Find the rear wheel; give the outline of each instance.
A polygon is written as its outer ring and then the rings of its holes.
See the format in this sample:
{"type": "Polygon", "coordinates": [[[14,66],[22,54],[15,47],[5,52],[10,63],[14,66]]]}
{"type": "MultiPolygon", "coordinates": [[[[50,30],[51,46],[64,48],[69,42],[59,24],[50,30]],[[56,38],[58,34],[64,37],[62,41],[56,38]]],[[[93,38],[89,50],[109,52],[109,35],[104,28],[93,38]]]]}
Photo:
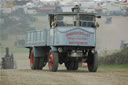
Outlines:
{"type": "Polygon", "coordinates": [[[58,68],[58,61],[59,61],[58,57],[58,53],[56,52],[50,52],[48,62],[49,70],[53,72],[56,72],[58,68]]]}
{"type": "Polygon", "coordinates": [[[37,57],[38,59],[38,69],[41,70],[42,70],[42,68],[47,64],[44,62],[44,58],[42,57],[37,57]]]}
{"type": "Polygon", "coordinates": [[[65,66],[67,70],[73,70],[74,66],[74,62],[70,61],[66,62],[65,61],[65,66]]]}
{"type": "Polygon", "coordinates": [[[44,63],[44,59],[41,57],[34,57],[34,52],[32,50],[30,57],[30,66],[32,70],[42,70],[44,63]]]}
{"type": "Polygon", "coordinates": [[[95,53],[89,52],[87,61],[88,67],[89,72],[96,72],[98,67],[98,53],[96,51],[95,53]]]}
{"type": "Polygon", "coordinates": [[[78,70],[79,64],[79,63],[77,59],[70,59],[69,61],[65,62],[65,66],[67,69],[68,70],[78,70]]]}
{"type": "Polygon", "coordinates": [[[73,71],[74,70],[78,70],[79,64],[78,60],[77,59],[74,63],[73,71]]]}

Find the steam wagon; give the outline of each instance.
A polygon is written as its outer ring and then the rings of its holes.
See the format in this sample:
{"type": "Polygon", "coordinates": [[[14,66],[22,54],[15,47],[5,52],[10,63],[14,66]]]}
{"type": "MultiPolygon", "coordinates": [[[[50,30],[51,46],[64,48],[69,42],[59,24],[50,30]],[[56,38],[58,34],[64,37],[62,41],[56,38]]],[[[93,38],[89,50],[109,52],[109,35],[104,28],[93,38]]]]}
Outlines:
{"type": "Polygon", "coordinates": [[[98,54],[96,50],[96,28],[99,26],[97,22],[96,23],[96,18],[100,18],[100,16],[96,16],[96,14],[95,13],[75,12],[63,12],[59,13],[53,13],[48,15],[49,21],[49,28],[44,29],[35,31],[27,32],[26,39],[25,47],[29,49],[29,51],[30,65],[32,70],[40,70],[48,63],[49,70],[53,72],[57,71],[58,69],[58,64],[64,64],[67,70],[78,70],[79,64],[79,62],[86,62],[88,67],[89,72],[96,72],[98,67],[98,54]]]}

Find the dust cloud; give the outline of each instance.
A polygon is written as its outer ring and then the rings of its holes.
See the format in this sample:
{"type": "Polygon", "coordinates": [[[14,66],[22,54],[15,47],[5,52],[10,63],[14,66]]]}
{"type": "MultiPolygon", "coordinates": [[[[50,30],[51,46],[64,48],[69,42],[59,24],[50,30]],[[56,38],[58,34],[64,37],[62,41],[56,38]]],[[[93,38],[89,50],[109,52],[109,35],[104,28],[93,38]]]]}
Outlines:
{"type": "Polygon", "coordinates": [[[100,25],[99,29],[98,27],[97,30],[97,48],[100,50],[115,50],[120,49],[120,41],[122,40],[126,40],[124,41],[128,42],[128,36],[127,38],[128,34],[128,26],[127,21],[128,23],[128,17],[120,16],[113,16],[112,19],[112,23],[110,24],[105,24],[106,18],[107,17],[103,17],[99,20],[98,21],[100,25]]]}

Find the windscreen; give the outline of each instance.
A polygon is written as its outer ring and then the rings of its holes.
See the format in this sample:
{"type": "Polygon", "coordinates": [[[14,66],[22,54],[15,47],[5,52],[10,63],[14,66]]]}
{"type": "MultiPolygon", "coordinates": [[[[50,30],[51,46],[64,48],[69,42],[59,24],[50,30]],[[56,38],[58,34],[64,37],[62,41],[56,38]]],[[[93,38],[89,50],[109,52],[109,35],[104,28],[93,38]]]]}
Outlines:
{"type": "Polygon", "coordinates": [[[57,15],[56,18],[56,26],[74,26],[76,21],[77,17],[76,15],[57,15]]]}
{"type": "Polygon", "coordinates": [[[55,17],[56,23],[56,25],[57,27],[62,26],[76,26],[89,27],[94,27],[95,21],[95,17],[90,15],[81,14],[79,15],[58,15],[55,17]]]}
{"type": "Polygon", "coordinates": [[[87,27],[94,27],[95,21],[95,20],[94,16],[86,15],[80,15],[79,18],[80,22],[80,26],[87,27]]]}

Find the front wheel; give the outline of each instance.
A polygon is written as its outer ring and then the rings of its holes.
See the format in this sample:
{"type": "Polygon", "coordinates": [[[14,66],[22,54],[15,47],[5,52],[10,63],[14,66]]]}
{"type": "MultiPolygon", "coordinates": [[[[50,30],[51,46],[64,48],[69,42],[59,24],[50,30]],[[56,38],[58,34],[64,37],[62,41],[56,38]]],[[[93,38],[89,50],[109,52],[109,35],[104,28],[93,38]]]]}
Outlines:
{"type": "Polygon", "coordinates": [[[49,70],[53,72],[56,72],[58,68],[58,59],[59,61],[58,57],[58,53],[56,52],[50,52],[48,62],[49,70]]]}
{"type": "Polygon", "coordinates": [[[98,53],[97,52],[91,53],[93,52],[89,52],[87,61],[88,67],[89,72],[96,72],[98,67],[98,53]]]}

